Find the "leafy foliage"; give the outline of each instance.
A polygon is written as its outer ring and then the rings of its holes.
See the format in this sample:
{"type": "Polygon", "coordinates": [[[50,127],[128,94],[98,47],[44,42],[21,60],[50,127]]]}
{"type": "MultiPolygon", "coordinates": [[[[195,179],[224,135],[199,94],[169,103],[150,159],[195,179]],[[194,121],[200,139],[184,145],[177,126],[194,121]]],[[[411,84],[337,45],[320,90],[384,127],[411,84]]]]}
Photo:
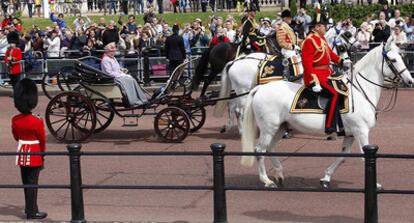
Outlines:
{"type": "MultiPolygon", "coordinates": [[[[352,17],[354,26],[358,26],[370,15],[374,15],[374,18],[377,18],[379,13],[383,7],[378,4],[366,5],[362,6],[362,5],[338,4],[334,5],[327,5],[328,10],[329,8],[330,16],[334,19],[335,23],[348,17],[352,17]]],[[[414,4],[409,4],[405,5],[391,6],[389,7],[395,10],[396,9],[400,9],[402,16],[410,16],[414,11],[414,4]]],[[[314,8],[308,8],[308,14],[313,16],[317,14],[314,8]]]]}

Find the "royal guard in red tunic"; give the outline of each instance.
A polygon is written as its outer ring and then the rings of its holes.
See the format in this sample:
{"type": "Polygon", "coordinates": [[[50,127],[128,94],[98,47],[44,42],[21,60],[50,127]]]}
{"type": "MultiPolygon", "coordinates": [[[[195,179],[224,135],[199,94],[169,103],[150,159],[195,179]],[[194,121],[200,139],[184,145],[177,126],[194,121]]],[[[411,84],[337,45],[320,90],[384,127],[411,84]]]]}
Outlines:
{"type": "MultiPolygon", "coordinates": [[[[31,111],[36,107],[38,100],[37,88],[35,82],[29,79],[23,79],[16,84],[14,91],[14,105],[21,114],[17,115],[12,118],[12,133],[16,141],[18,141],[18,146],[17,151],[26,153],[35,152],[45,152],[46,148],[45,132],[43,120],[36,116],[32,115],[31,111]]],[[[16,165],[20,166],[22,180],[24,185],[37,185],[38,183],[39,174],[44,164],[44,158],[40,155],[18,155],[16,158],[16,165]]],[[[48,215],[43,212],[39,212],[37,204],[37,188],[24,188],[25,200],[25,212],[27,216],[27,219],[42,219],[48,215]]]]}
{"type": "Polygon", "coordinates": [[[320,92],[330,98],[326,111],[327,116],[325,126],[325,133],[330,134],[337,131],[339,136],[340,135],[344,134],[343,129],[337,129],[337,124],[341,126],[341,122],[339,113],[338,98],[338,94],[330,83],[329,78],[333,73],[330,64],[332,62],[341,66],[347,64],[349,67],[349,61],[344,62],[339,56],[334,53],[325,40],[324,35],[326,32],[326,26],[327,22],[325,17],[319,13],[313,22],[314,27],[312,32],[305,39],[302,46],[302,61],[304,69],[304,73],[303,76],[305,85],[311,88],[313,92],[319,93],[320,92]],[[337,117],[340,120],[336,120],[337,117]]]}
{"type": "Polygon", "coordinates": [[[21,74],[22,70],[20,62],[22,59],[22,51],[17,47],[16,46],[19,42],[19,36],[16,31],[12,31],[14,32],[10,32],[7,36],[7,40],[10,45],[10,47],[6,52],[4,57],[4,61],[8,66],[8,72],[12,86],[14,88],[16,84],[21,78],[21,74]]]}

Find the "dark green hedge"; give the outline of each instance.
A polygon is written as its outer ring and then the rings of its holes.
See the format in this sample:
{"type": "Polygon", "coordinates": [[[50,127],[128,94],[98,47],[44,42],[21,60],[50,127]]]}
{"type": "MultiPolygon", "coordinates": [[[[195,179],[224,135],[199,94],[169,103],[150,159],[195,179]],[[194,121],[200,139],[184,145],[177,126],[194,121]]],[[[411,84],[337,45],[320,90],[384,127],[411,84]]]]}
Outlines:
{"type": "MultiPolygon", "coordinates": [[[[335,22],[342,20],[348,17],[352,17],[354,26],[359,26],[366,19],[368,15],[375,14],[376,18],[380,10],[381,10],[382,6],[378,4],[366,5],[363,6],[359,5],[353,5],[353,6],[342,4],[338,4],[334,5],[329,5],[327,6],[331,15],[335,22]]],[[[406,4],[408,5],[389,6],[393,9],[400,9],[402,16],[411,16],[414,12],[414,4],[406,4]]],[[[312,8],[307,9],[308,14],[313,16],[316,15],[316,10],[312,8]]]]}

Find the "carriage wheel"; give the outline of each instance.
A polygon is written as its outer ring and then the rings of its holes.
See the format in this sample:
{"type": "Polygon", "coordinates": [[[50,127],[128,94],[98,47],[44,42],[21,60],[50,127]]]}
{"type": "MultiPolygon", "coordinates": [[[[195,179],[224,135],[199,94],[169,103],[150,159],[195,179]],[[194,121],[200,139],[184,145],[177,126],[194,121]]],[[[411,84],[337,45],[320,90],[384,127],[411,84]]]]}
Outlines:
{"type": "Polygon", "coordinates": [[[112,108],[107,101],[106,101],[102,99],[93,99],[92,102],[94,104],[96,111],[96,126],[94,132],[95,133],[97,133],[101,132],[107,128],[111,123],[114,117],[115,112],[114,112],[112,108]]]}
{"type": "Polygon", "coordinates": [[[45,118],[47,126],[51,134],[59,141],[67,143],[80,142],[88,138],[94,131],[96,124],[96,112],[93,104],[88,98],[77,92],[63,92],[54,97],[47,106],[45,118]]]}
{"type": "Polygon", "coordinates": [[[41,87],[46,97],[47,97],[50,99],[51,99],[61,92],[62,90],[59,86],[61,75],[57,74],[54,74],[50,75],[46,73],[45,73],[42,78],[41,87]]]}
{"type": "Polygon", "coordinates": [[[190,122],[187,113],[183,110],[179,108],[175,107],[168,107],[158,112],[155,118],[154,124],[154,128],[157,134],[163,141],[168,142],[174,142],[174,143],[183,141],[189,133],[190,126],[190,122]]]}
{"type": "Polygon", "coordinates": [[[72,74],[74,72],[74,68],[72,67],[63,67],[58,74],[59,79],[58,84],[59,87],[61,91],[68,91],[77,90],[79,87],[79,78],[75,78],[72,74]]]}
{"type": "Polygon", "coordinates": [[[199,130],[204,124],[206,119],[206,111],[204,107],[194,107],[189,111],[187,111],[187,115],[188,113],[191,129],[190,127],[190,132],[195,132],[199,130]]]}

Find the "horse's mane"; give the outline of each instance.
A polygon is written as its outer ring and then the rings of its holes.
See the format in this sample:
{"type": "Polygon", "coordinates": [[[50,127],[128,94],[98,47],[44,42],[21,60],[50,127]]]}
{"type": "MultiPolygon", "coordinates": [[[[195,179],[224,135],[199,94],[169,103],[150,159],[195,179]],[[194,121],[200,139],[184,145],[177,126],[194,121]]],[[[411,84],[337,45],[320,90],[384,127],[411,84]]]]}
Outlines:
{"type": "Polygon", "coordinates": [[[356,63],[354,69],[359,71],[367,67],[368,64],[373,63],[372,57],[373,58],[382,58],[382,51],[383,45],[380,45],[371,50],[363,57],[356,63]]]}

